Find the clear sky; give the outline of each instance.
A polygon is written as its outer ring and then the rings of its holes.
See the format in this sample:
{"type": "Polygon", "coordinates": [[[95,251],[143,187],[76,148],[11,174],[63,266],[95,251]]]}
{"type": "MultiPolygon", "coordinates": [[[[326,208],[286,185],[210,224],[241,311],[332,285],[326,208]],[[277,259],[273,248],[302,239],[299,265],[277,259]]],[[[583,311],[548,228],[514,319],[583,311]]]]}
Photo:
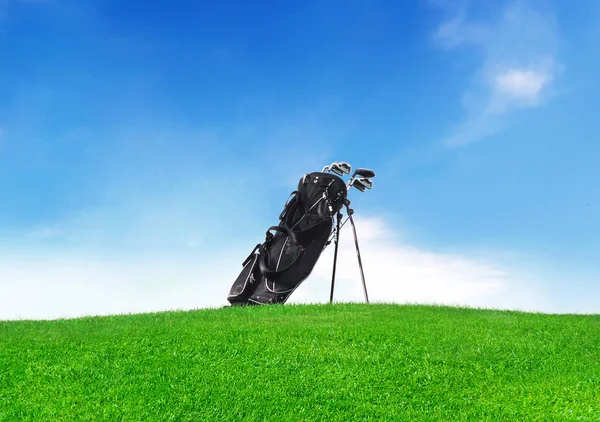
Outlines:
{"type": "MultiPolygon", "coordinates": [[[[155,2],[124,0],[0,0],[0,319],[73,317],[83,315],[222,306],[246,255],[276,221],[282,206],[302,175],[339,160],[377,171],[372,192],[351,192],[372,301],[457,304],[548,312],[600,312],[600,47],[600,2],[449,0],[281,1],[155,2]]],[[[298,303],[328,301],[332,251],[326,251],[312,275],[291,298],[298,303]]],[[[342,245],[338,300],[363,300],[349,229],[342,245]]]]}

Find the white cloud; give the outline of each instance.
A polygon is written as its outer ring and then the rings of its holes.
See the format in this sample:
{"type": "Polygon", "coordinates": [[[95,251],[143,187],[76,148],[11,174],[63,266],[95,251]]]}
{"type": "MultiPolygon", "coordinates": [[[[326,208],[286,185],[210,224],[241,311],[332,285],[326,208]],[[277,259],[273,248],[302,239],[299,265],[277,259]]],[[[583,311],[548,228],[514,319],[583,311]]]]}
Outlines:
{"type": "Polygon", "coordinates": [[[549,75],[530,70],[511,69],[501,74],[497,75],[495,83],[498,94],[505,94],[511,97],[532,101],[536,101],[539,97],[541,91],[551,80],[551,75],[549,75]]]}
{"type": "Polygon", "coordinates": [[[434,34],[434,39],[443,47],[455,51],[464,47],[468,52],[481,54],[481,60],[470,86],[463,99],[463,103],[466,113],[465,119],[456,126],[445,141],[446,145],[452,147],[462,146],[495,135],[508,125],[510,114],[522,108],[542,106],[552,96],[552,85],[562,67],[557,63],[558,39],[556,26],[553,18],[548,11],[534,8],[526,1],[509,1],[494,20],[481,22],[467,18],[469,9],[463,5],[457,6],[445,5],[444,9],[452,15],[446,22],[442,23],[434,34]]]}
{"type": "Polygon", "coordinates": [[[246,250],[240,250],[225,259],[218,254],[182,258],[173,256],[133,257],[79,255],[75,252],[5,257],[0,263],[0,319],[44,319],[67,318],[94,315],[122,314],[180,309],[191,309],[224,305],[229,281],[234,279],[240,260],[235,257],[243,255],[246,250]]]}
{"type": "MultiPolygon", "coordinates": [[[[0,262],[0,319],[40,319],[160,311],[172,309],[193,309],[228,305],[226,296],[241,267],[241,263],[255,243],[246,241],[236,247],[219,252],[151,255],[145,254],[84,255],[71,251],[36,253],[30,251],[19,255],[3,252],[0,262]]],[[[555,306],[547,289],[520,269],[506,265],[494,258],[478,259],[466,255],[431,252],[407,243],[383,219],[358,217],[356,221],[370,302],[405,303],[429,303],[550,312],[576,312],[576,307],[555,306]]],[[[342,230],[335,294],[335,301],[363,302],[363,295],[351,227],[348,223],[342,230]]],[[[312,303],[327,302],[329,298],[333,244],[321,256],[316,268],[291,297],[289,303],[312,303]]]]}
{"type": "MultiPolygon", "coordinates": [[[[547,309],[543,292],[535,281],[521,275],[518,270],[505,267],[497,262],[453,254],[435,253],[409,244],[396,236],[387,223],[380,219],[356,218],[357,231],[369,298],[370,302],[416,303],[442,304],[529,310],[547,309]]],[[[364,301],[358,263],[351,226],[347,224],[342,231],[336,276],[335,301],[364,301]]],[[[297,302],[310,301],[328,302],[333,258],[333,246],[325,251],[311,276],[313,280],[299,287],[291,301],[297,302]]]]}

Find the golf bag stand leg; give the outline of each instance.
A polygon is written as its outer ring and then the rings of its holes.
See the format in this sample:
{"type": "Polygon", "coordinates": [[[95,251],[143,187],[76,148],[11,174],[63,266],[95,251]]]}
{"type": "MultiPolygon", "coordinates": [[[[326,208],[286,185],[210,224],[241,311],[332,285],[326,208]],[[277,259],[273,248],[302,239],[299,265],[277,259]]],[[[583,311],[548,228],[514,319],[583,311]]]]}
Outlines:
{"type": "Polygon", "coordinates": [[[353,230],[356,249],[358,261],[360,269],[363,288],[366,303],[370,303],[369,302],[366,285],[364,274],[361,257],[359,247],[357,236],[356,229],[352,216],[352,214],[349,214],[349,218],[352,225],[353,230]]]}
{"type": "Polygon", "coordinates": [[[335,245],[334,258],[333,267],[331,287],[330,298],[330,303],[333,303],[334,286],[336,271],[337,257],[338,253],[339,241],[340,225],[341,215],[338,211],[337,215],[337,219],[335,231],[335,239],[334,237],[335,245]]]}

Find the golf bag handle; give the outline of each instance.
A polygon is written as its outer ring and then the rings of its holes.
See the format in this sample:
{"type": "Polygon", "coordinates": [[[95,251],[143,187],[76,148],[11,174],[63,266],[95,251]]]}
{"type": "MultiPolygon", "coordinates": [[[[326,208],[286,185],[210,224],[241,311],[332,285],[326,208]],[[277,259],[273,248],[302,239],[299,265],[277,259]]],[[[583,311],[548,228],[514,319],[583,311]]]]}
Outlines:
{"type": "MultiPolygon", "coordinates": [[[[285,267],[279,270],[274,271],[268,269],[266,264],[267,254],[263,254],[260,258],[259,263],[259,267],[262,274],[267,278],[276,279],[293,267],[302,256],[304,251],[304,247],[302,247],[301,251],[291,263],[285,267]]],[[[271,226],[267,231],[267,243],[269,243],[272,236],[270,232],[272,230],[286,233],[289,236],[293,239],[295,238],[294,235],[288,228],[280,226],[271,226]]]]}
{"type": "Polygon", "coordinates": [[[282,232],[293,238],[294,237],[292,232],[286,227],[282,226],[271,226],[266,232],[266,241],[267,245],[271,243],[270,242],[273,237],[273,235],[269,232],[273,231],[277,231],[282,232]]]}

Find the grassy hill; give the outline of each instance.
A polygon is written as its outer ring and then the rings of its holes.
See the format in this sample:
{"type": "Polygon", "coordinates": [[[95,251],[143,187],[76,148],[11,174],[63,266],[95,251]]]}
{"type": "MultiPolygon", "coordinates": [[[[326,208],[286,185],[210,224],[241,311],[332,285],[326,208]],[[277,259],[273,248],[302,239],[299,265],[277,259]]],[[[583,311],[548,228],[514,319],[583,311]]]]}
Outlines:
{"type": "Polygon", "coordinates": [[[442,307],[347,304],[235,308],[38,322],[30,321],[0,322],[0,421],[192,421],[253,420],[268,421],[373,420],[396,421],[600,421],[600,316],[549,315],[442,307]]]}

